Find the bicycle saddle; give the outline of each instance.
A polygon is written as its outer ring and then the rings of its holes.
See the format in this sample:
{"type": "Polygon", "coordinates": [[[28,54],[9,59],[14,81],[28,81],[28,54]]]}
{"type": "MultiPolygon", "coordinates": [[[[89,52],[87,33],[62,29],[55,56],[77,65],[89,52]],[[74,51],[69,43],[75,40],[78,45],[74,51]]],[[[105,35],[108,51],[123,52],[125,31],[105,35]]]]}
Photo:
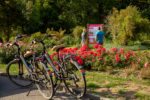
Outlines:
{"type": "Polygon", "coordinates": [[[65,48],[65,45],[63,44],[55,46],[51,49],[54,51],[56,50],[57,52],[60,48],[61,49],[65,48]]]}
{"type": "Polygon", "coordinates": [[[33,55],[33,52],[29,51],[27,51],[24,55],[25,59],[26,58],[30,56],[33,55]]]}

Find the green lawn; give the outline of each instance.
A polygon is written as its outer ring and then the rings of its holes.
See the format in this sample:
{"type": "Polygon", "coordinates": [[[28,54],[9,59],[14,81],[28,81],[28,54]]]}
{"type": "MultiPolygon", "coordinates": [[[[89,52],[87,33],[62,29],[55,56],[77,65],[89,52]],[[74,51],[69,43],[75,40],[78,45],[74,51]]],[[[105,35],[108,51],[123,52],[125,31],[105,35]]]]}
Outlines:
{"type": "Polygon", "coordinates": [[[7,64],[0,64],[0,72],[6,72],[6,70],[7,64]]]}
{"type": "MultiPolygon", "coordinates": [[[[86,71],[86,78],[87,82],[88,92],[92,92],[97,94],[98,95],[110,98],[122,100],[130,100],[134,99],[143,100],[149,100],[150,98],[150,80],[143,80],[136,78],[130,78],[120,77],[116,74],[113,74],[113,75],[106,72],[87,71],[86,71]]],[[[6,66],[8,65],[4,64],[0,64],[0,70],[1,72],[5,72],[6,66]]],[[[119,70],[119,74],[121,71],[122,70],[119,70]]]]}
{"type": "Polygon", "coordinates": [[[128,78],[118,77],[118,75],[111,75],[106,72],[93,72],[90,71],[86,72],[86,76],[88,91],[91,91],[97,93],[95,94],[101,95],[105,97],[114,98],[116,99],[121,98],[118,100],[130,100],[134,99],[145,100],[149,100],[150,98],[150,80],[141,80],[137,78],[128,78]]]}

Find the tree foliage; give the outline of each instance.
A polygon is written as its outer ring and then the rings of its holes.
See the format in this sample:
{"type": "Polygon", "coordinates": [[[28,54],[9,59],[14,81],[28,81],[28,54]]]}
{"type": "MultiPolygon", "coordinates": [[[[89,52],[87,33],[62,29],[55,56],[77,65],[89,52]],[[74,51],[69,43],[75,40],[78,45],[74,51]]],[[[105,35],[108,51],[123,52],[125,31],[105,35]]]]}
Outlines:
{"type": "Polygon", "coordinates": [[[107,15],[111,12],[113,7],[117,8],[119,10],[123,9],[130,5],[137,6],[137,7],[140,12],[142,17],[150,19],[150,0],[0,0],[0,22],[1,20],[0,27],[0,34],[4,36],[9,40],[10,36],[14,35],[20,32],[21,30],[21,33],[31,34],[37,32],[41,32],[41,33],[45,32],[47,28],[52,28],[58,32],[61,27],[63,30],[66,29],[66,33],[71,33],[72,29],[77,26],[84,26],[84,27],[88,24],[97,24],[104,23],[104,19],[105,20],[107,15]]]}
{"type": "Polygon", "coordinates": [[[22,27],[25,21],[24,17],[21,11],[20,6],[17,2],[17,0],[0,0],[0,32],[1,36],[3,36],[7,39],[5,40],[9,40],[9,39],[12,34],[13,30],[18,30],[18,26],[20,26],[20,28],[22,27]]]}
{"type": "Polygon", "coordinates": [[[129,6],[125,9],[123,9],[119,11],[115,8],[113,9],[113,13],[111,14],[107,17],[108,24],[109,28],[108,26],[108,31],[112,33],[112,38],[114,42],[114,43],[124,45],[126,45],[134,40],[134,41],[137,40],[143,40],[142,35],[147,35],[149,34],[150,36],[150,21],[146,18],[142,18],[140,13],[137,9],[137,7],[133,6],[129,6]]]}

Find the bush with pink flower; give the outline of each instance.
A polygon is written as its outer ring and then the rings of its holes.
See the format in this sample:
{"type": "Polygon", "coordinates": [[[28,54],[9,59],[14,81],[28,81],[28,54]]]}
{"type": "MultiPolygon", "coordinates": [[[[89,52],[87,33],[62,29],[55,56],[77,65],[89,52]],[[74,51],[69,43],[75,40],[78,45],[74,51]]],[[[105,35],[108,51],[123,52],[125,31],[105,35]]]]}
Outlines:
{"type": "Polygon", "coordinates": [[[8,48],[5,46],[7,42],[5,40],[5,43],[0,43],[0,63],[7,63],[11,60],[13,59],[15,51],[17,51],[13,48],[8,48]]]}

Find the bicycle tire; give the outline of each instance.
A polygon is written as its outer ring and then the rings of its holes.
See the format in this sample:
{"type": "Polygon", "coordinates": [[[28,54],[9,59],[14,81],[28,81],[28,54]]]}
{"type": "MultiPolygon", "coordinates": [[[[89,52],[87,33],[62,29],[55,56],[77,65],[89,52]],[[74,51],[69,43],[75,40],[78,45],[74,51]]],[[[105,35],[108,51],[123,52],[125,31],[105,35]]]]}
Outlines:
{"type": "Polygon", "coordinates": [[[10,81],[14,83],[15,85],[25,88],[30,87],[34,84],[31,83],[33,83],[31,79],[30,80],[30,75],[26,69],[26,71],[27,72],[22,72],[25,71],[25,70],[23,70],[23,66],[20,61],[15,59],[15,60],[10,61],[8,64],[7,69],[6,67],[6,72],[10,81]],[[22,69],[20,70],[18,65],[20,64],[21,65],[20,67],[22,69]],[[13,65],[14,64],[16,65],[13,65]],[[18,69],[17,67],[18,66],[18,69]]]}
{"type": "MultiPolygon", "coordinates": [[[[42,73],[41,74],[43,74],[42,76],[40,76],[40,78],[43,77],[44,74],[44,79],[42,83],[38,83],[38,84],[36,83],[36,85],[41,95],[45,98],[47,99],[49,99],[49,100],[52,99],[53,96],[54,95],[54,86],[53,86],[53,80],[52,80],[52,76],[50,75],[50,71],[47,70],[47,67],[46,64],[43,63],[41,63],[42,67],[44,68],[41,71],[42,73]],[[46,96],[46,94],[43,92],[44,87],[46,89],[47,88],[47,89],[50,92],[50,95],[49,96],[46,96]],[[46,81],[48,82],[48,86],[47,86],[47,83],[46,84],[44,83],[46,81]],[[49,87],[48,86],[49,86],[49,87]],[[51,87],[51,88],[50,87],[51,87]],[[50,88],[50,89],[49,89],[50,88]]],[[[39,76],[38,77],[39,77],[39,76]]]]}
{"type": "Polygon", "coordinates": [[[66,65],[67,69],[66,67],[67,71],[66,71],[68,75],[67,76],[67,78],[72,77],[74,77],[73,82],[74,80],[74,85],[75,85],[77,86],[71,86],[73,87],[69,86],[70,84],[68,83],[72,81],[70,79],[66,80],[64,80],[64,83],[66,88],[69,92],[75,96],[77,96],[77,98],[79,98],[83,97],[86,93],[86,83],[85,74],[82,68],[77,62],[76,60],[70,60],[70,62],[69,61],[67,62],[71,63],[72,67],[73,65],[72,70],[71,72],[71,69],[68,68],[68,65],[66,65]],[[81,77],[79,78],[78,76],[80,75],[75,75],[75,71],[73,74],[73,72],[76,68],[77,73],[80,74],[81,77]],[[75,83],[75,79],[76,80],[79,81],[77,80],[82,80],[82,82],[81,82],[77,85],[77,83],[75,83]],[[79,90],[77,89],[79,89],[79,85],[82,86],[83,86],[81,91],[79,90]],[[72,75],[69,76],[70,73],[72,75]]]}

